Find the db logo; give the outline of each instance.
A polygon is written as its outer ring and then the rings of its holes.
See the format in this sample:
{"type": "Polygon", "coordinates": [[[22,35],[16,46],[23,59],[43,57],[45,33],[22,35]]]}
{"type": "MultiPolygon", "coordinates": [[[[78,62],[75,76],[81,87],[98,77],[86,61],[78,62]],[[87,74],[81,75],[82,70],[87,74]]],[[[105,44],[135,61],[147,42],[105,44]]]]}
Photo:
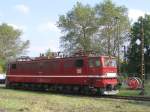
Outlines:
{"type": "Polygon", "coordinates": [[[76,73],[79,74],[83,73],[82,72],[82,70],[83,69],[80,68],[76,69],[76,73]]]}

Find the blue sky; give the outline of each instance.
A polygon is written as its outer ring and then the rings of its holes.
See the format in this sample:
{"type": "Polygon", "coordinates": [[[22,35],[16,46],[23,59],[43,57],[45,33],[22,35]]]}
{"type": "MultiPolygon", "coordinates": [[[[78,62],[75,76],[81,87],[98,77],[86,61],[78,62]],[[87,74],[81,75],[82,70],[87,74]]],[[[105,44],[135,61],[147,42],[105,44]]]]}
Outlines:
{"type": "MultiPolygon", "coordinates": [[[[56,26],[56,21],[58,21],[59,14],[60,15],[64,14],[67,12],[72,9],[73,5],[78,1],[84,4],[89,4],[92,6],[100,2],[102,2],[102,0],[1,0],[0,3],[0,23],[4,22],[7,23],[17,29],[18,28],[22,30],[23,30],[22,40],[30,40],[30,44],[27,55],[32,56],[38,56],[39,54],[44,52],[49,48],[53,51],[58,51],[60,50],[59,45],[59,40],[62,35],[60,31],[56,26]]],[[[132,21],[136,21],[139,16],[143,16],[145,12],[146,13],[150,14],[150,9],[149,4],[150,6],[150,0],[114,0],[112,1],[118,5],[125,5],[129,10],[129,16],[132,21]]]]}

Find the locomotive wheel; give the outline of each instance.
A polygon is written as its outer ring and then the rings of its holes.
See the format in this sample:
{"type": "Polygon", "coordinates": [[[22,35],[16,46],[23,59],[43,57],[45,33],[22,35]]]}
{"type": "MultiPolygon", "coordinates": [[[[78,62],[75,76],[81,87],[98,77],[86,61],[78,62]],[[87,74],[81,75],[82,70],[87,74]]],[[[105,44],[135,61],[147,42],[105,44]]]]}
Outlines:
{"type": "Polygon", "coordinates": [[[58,88],[57,90],[57,85],[53,85],[52,87],[52,91],[57,92],[58,88]]]}
{"type": "Polygon", "coordinates": [[[61,92],[63,91],[63,86],[61,85],[58,86],[58,91],[61,92]]]}
{"type": "Polygon", "coordinates": [[[65,93],[72,93],[72,87],[70,85],[66,85],[64,91],[65,89],[65,93]]]}
{"type": "Polygon", "coordinates": [[[30,86],[32,91],[33,89],[33,91],[36,90],[35,84],[31,84],[30,86]]]}
{"type": "Polygon", "coordinates": [[[91,93],[91,91],[89,87],[87,86],[83,86],[82,88],[81,86],[80,93],[86,95],[90,95],[91,93]]]}
{"type": "Polygon", "coordinates": [[[80,89],[79,86],[73,86],[73,90],[72,88],[73,92],[73,93],[78,94],[80,89]]]}

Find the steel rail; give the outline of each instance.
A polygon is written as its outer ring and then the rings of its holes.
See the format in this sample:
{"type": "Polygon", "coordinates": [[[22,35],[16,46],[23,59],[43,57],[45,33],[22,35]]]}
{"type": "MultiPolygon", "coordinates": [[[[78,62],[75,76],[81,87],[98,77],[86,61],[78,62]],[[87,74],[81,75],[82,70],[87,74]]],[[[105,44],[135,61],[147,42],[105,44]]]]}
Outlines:
{"type": "Polygon", "coordinates": [[[100,98],[106,98],[117,99],[121,99],[130,100],[143,101],[150,101],[150,97],[146,96],[122,96],[114,95],[110,95],[108,96],[103,96],[100,98]]]}

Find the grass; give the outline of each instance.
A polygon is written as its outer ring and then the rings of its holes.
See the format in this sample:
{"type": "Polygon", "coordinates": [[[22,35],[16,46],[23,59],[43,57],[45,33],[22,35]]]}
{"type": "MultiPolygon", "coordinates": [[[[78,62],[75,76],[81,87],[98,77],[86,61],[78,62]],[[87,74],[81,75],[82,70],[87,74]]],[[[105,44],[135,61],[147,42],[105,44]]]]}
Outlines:
{"type": "Polygon", "coordinates": [[[135,90],[125,89],[121,89],[117,95],[126,96],[138,96],[141,91],[139,90],[135,90]]]}
{"type": "Polygon", "coordinates": [[[25,91],[21,90],[15,90],[5,89],[1,87],[0,90],[0,112],[149,112],[150,110],[150,102],[146,102],[121,100],[109,99],[99,98],[95,98],[83,96],[56,94],[48,92],[25,91]]]}
{"type": "Polygon", "coordinates": [[[146,96],[150,96],[150,80],[146,80],[145,83],[145,90],[146,96]]]}
{"type": "MultiPolygon", "coordinates": [[[[135,90],[127,89],[126,87],[122,87],[120,90],[118,95],[129,96],[138,96],[140,94],[141,90],[135,90]]],[[[150,96],[150,80],[146,80],[145,83],[145,96],[150,96]]]]}

